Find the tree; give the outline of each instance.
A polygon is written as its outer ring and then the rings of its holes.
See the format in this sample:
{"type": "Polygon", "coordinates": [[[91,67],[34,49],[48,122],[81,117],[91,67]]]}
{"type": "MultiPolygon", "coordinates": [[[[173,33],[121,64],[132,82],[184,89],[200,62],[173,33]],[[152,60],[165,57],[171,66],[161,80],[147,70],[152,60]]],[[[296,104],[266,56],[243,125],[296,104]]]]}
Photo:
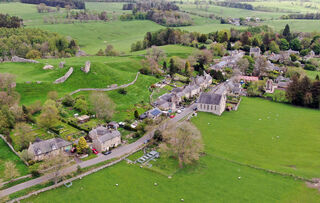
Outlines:
{"type": "Polygon", "coordinates": [[[62,172],[63,167],[67,166],[67,165],[69,161],[70,160],[68,156],[63,153],[58,154],[60,155],[53,155],[44,160],[40,166],[39,167],[40,170],[45,171],[46,171],[46,173],[50,174],[55,184],[57,184],[60,178],[68,174],[62,172]]]}
{"type": "Polygon", "coordinates": [[[185,73],[187,77],[190,77],[192,73],[191,71],[191,67],[189,61],[186,61],[185,66],[185,73]]]}
{"type": "Polygon", "coordinates": [[[48,128],[52,127],[58,122],[59,114],[58,110],[56,106],[56,103],[52,100],[47,100],[44,105],[42,109],[41,113],[37,120],[38,124],[43,127],[48,128]]]}
{"type": "Polygon", "coordinates": [[[274,41],[271,41],[269,45],[269,50],[274,53],[278,54],[280,51],[278,44],[274,41]]]}
{"type": "Polygon", "coordinates": [[[16,166],[13,162],[9,161],[7,161],[6,163],[5,161],[4,177],[11,182],[13,181],[13,179],[19,176],[20,176],[20,174],[16,167],[16,166]]]}
{"type": "Polygon", "coordinates": [[[159,63],[160,61],[165,59],[166,57],[166,55],[164,51],[156,46],[152,46],[152,47],[148,49],[147,48],[146,59],[150,67],[153,76],[154,72],[159,72],[159,63]]]}
{"type": "Polygon", "coordinates": [[[176,73],[178,68],[176,66],[173,58],[171,58],[169,64],[169,72],[172,77],[175,73],[176,73]]]}
{"type": "Polygon", "coordinates": [[[55,91],[50,91],[49,93],[48,91],[47,98],[52,100],[54,101],[57,101],[58,99],[58,93],[55,91]]]}
{"type": "Polygon", "coordinates": [[[74,100],[71,95],[67,94],[66,94],[62,101],[62,104],[66,106],[73,106],[74,104],[74,100]]]}
{"type": "Polygon", "coordinates": [[[88,147],[87,143],[84,137],[80,137],[78,143],[77,147],[76,145],[77,153],[81,153],[80,154],[84,152],[84,149],[85,151],[88,147]]]}
{"type": "Polygon", "coordinates": [[[250,64],[249,63],[248,59],[244,58],[242,58],[237,61],[237,66],[238,66],[240,71],[245,74],[247,72],[247,68],[248,69],[250,64]]]}
{"type": "Polygon", "coordinates": [[[185,121],[177,126],[169,126],[163,133],[163,138],[164,142],[160,146],[161,151],[169,156],[176,158],[178,161],[181,169],[185,164],[189,164],[197,160],[199,160],[200,156],[203,151],[203,144],[201,134],[199,130],[191,123],[185,121]]]}
{"type": "Polygon", "coordinates": [[[134,112],[134,116],[137,120],[139,118],[139,114],[137,110],[135,110],[134,112]]]}
{"type": "Polygon", "coordinates": [[[99,56],[104,56],[104,53],[102,49],[99,49],[99,50],[96,55],[99,56]]]}
{"type": "Polygon", "coordinates": [[[292,50],[299,51],[301,50],[301,44],[299,39],[297,38],[296,38],[291,41],[290,42],[290,47],[292,50]]]}
{"type": "Polygon", "coordinates": [[[288,41],[292,40],[291,39],[291,35],[290,28],[288,24],[286,24],[285,29],[283,31],[283,35],[286,39],[288,41]]]}
{"type": "Polygon", "coordinates": [[[96,117],[100,119],[108,120],[112,118],[112,116],[114,113],[115,109],[115,105],[114,103],[105,93],[101,92],[93,92],[90,96],[90,100],[92,104],[93,108],[93,110],[96,114],[96,117]]]}
{"type": "Polygon", "coordinates": [[[83,114],[87,114],[88,112],[88,104],[86,100],[82,99],[77,99],[74,105],[74,108],[81,112],[83,114]]]}
{"type": "Polygon", "coordinates": [[[26,54],[26,58],[29,59],[40,59],[41,57],[41,53],[37,50],[31,50],[26,54]]]}
{"type": "Polygon", "coordinates": [[[167,62],[165,60],[163,63],[163,70],[166,71],[167,71],[167,62]]]}
{"type": "Polygon", "coordinates": [[[107,46],[105,50],[105,55],[108,56],[117,56],[120,54],[115,50],[114,49],[113,45],[107,45],[107,46]]]}
{"type": "Polygon", "coordinates": [[[157,129],[154,133],[153,139],[157,142],[161,142],[163,139],[163,137],[161,131],[157,129]]]}
{"type": "Polygon", "coordinates": [[[290,47],[289,42],[285,39],[280,39],[280,49],[283,50],[288,50],[290,47]]]}
{"type": "Polygon", "coordinates": [[[268,62],[265,57],[261,56],[260,56],[256,58],[255,62],[255,66],[253,72],[254,75],[256,76],[260,76],[265,74],[267,70],[268,62]]]}
{"type": "Polygon", "coordinates": [[[214,56],[221,56],[221,57],[225,55],[226,54],[226,50],[223,44],[221,43],[215,43],[217,44],[212,44],[210,47],[210,48],[212,51],[214,56]]]}
{"type": "Polygon", "coordinates": [[[11,137],[14,142],[14,147],[16,150],[17,151],[21,151],[21,149],[25,149],[28,148],[30,141],[31,143],[34,139],[34,137],[31,132],[32,130],[32,128],[27,124],[23,122],[21,122],[16,124],[13,132],[14,132],[11,137]]]}

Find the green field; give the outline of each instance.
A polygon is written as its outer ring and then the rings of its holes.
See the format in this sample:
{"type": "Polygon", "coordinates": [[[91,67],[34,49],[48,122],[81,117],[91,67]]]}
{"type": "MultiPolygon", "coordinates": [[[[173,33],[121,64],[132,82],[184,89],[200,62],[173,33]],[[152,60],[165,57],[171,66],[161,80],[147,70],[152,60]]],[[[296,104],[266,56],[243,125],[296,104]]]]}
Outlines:
{"type": "Polygon", "coordinates": [[[320,21],[318,20],[268,20],[270,21],[265,21],[261,23],[269,26],[275,30],[278,31],[283,30],[287,23],[289,25],[291,30],[298,32],[315,32],[313,31],[319,32],[320,30],[320,21]]]}
{"type": "MultiPolygon", "coordinates": [[[[58,202],[89,202],[93,199],[98,202],[179,202],[182,197],[186,202],[320,202],[320,193],[315,189],[307,188],[305,183],[291,178],[273,174],[230,162],[224,159],[229,159],[283,172],[292,172],[310,177],[319,177],[319,162],[317,158],[319,142],[319,134],[320,130],[317,124],[320,115],[318,111],[294,107],[282,104],[268,102],[260,99],[244,98],[238,112],[225,113],[220,117],[205,113],[200,113],[193,121],[201,130],[205,145],[205,155],[201,158],[199,163],[178,171],[171,179],[156,172],[157,170],[142,169],[135,165],[129,165],[124,162],[111,167],[73,182],[73,186],[69,188],[63,187],[43,193],[35,197],[29,198],[24,202],[47,202],[51,200],[58,202]],[[274,116],[269,120],[264,120],[270,113],[276,111],[279,115],[277,125],[274,116]],[[284,166],[288,164],[296,164],[296,170],[284,166]],[[299,128],[295,121],[299,120],[304,127],[299,128]],[[304,119],[294,117],[303,113],[304,119]],[[279,139],[271,141],[276,135],[280,135],[279,139]],[[154,183],[159,184],[154,187],[154,183]],[[260,116],[263,120],[259,121],[260,116]],[[119,184],[118,188],[115,184],[119,184]]],[[[133,159],[140,157],[133,155],[133,159]]],[[[164,163],[164,159],[157,162],[164,163]]]]}
{"type": "Polygon", "coordinates": [[[21,176],[28,174],[28,169],[26,165],[21,161],[19,157],[14,154],[3,140],[0,137],[0,179],[3,179],[4,176],[5,164],[6,161],[11,161],[16,164],[16,166],[21,176]]]}
{"type": "Polygon", "coordinates": [[[204,136],[206,143],[212,143],[207,145],[207,150],[220,157],[264,168],[310,178],[320,177],[320,160],[317,158],[320,152],[319,146],[320,142],[320,111],[292,106],[293,105],[280,104],[260,99],[243,98],[242,102],[238,111],[230,113],[226,112],[220,117],[214,116],[210,114],[202,113],[194,121],[204,136]]]}

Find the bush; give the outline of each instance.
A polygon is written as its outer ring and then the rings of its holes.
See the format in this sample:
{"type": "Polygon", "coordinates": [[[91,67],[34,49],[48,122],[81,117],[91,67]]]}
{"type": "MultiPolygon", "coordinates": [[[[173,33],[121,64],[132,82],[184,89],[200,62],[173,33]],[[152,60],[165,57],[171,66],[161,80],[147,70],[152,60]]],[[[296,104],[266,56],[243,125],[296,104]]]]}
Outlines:
{"type": "Polygon", "coordinates": [[[40,177],[40,175],[41,175],[39,171],[36,170],[32,170],[31,173],[32,177],[35,178],[40,177]]]}
{"type": "Polygon", "coordinates": [[[120,88],[118,91],[118,93],[125,95],[127,94],[127,92],[124,88],[120,88]]]}
{"type": "Polygon", "coordinates": [[[304,68],[306,70],[315,71],[317,69],[314,65],[310,64],[306,64],[304,68]]]}

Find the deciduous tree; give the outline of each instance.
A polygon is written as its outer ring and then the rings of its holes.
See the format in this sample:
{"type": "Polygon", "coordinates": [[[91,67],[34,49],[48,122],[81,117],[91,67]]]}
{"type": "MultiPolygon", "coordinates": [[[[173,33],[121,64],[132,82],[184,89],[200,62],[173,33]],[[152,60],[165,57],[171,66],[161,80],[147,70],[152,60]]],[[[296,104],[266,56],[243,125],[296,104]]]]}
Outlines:
{"type": "Polygon", "coordinates": [[[170,126],[163,132],[163,136],[164,142],[160,146],[162,152],[177,159],[179,162],[179,166],[182,168],[185,164],[189,164],[195,161],[199,160],[201,153],[203,150],[203,144],[201,134],[199,130],[191,123],[185,121],[178,125],[170,126]]]}

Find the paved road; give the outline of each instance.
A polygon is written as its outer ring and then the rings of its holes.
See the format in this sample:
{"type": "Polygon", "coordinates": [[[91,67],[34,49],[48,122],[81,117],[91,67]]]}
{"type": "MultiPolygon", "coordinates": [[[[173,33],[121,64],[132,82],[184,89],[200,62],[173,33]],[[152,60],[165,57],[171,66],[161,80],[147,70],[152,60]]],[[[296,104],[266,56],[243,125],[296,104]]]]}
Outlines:
{"type": "MultiPolygon", "coordinates": [[[[101,155],[93,159],[82,162],[78,164],[75,164],[62,170],[61,174],[73,172],[77,170],[78,165],[82,168],[83,168],[95,165],[102,162],[115,158],[117,158],[134,151],[144,144],[145,141],[151,139],[153,136],[155,130],[153,130],[135,142],[130,144],[121,146],[113,150],[111,154],[107,155],[101,155]]],[[[21,190],[37,185],[42,183],[47,182],[53,178],[52,174],[48,174],[32,180],[19,184],[1,191],[0,193],[0,197],[6,196],[21,190]]],[[[161,126],[158,128],[162,129],[164,128],[169,124],[174,124],[178,122],[193,112],[193,108],[197,105],[196,104],[192,104],[182,112],[166,122],[161,126]]]]}

